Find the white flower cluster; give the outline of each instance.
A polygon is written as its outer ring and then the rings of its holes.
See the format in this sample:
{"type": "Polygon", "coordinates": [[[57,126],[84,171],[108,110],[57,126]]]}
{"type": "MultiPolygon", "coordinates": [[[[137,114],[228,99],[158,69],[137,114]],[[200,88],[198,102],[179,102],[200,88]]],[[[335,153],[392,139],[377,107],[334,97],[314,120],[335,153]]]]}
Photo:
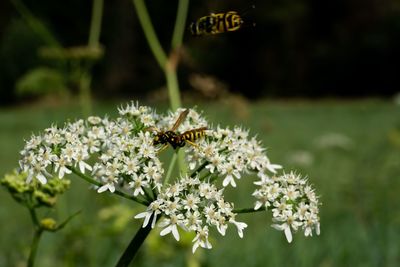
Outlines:
{"type": "Polygon", "coordinates": [[[211,244],[208,240],[209,232],[208,227],[216,227],[219,233],[224,236],[228,227],[228,223],[235,225],[239,236],[243,238],[243,229],[247,227],[247,224],[235,220],[236,215],[233,211],[233,204],[224,201],[223,194],[223,189],[218,190],[216,186],[210,183],[200,181],[198,177],[191,177],[185,176],[177,181],[175,184],[169,185],[162,189],[156,200],[151,203],[145,212],[140,213],[134,218],[144,218],[143,227],[146,227],[152,218],[151,228],[154,228],[158,216],[163,214],[163,219],[159,226],[165,228],[160,232],[161,236],[171,233],[178,242],[180,238],[178,230],[178,226],[185,231],[193,231],[197,234],[193,241],[193,254],[199,246],[205,248],[211,249],[211,244]]]}
{"type": "Polygon", "coordinates": [[[272,209],[273,219],[276,223],[272,225],[275,229],[284,231],[286,237],[289,243],[293,240],[291,230],[296,231],[303,228],[305,236],[311,236],[314,229],[318,236],[320,232],[319,215],[319,203],[314,191],[307,181],[294,173],[285,174],[278,176],[276,171],[282,167],[271,163],[262,147],[255,137],[248,139],[248,132],[237,127],[232,130],[218,128],[213,131],[203,140],[198,142],[199,148],[190,147],[188,158],[191,170],[201,165],[210,172],[204,176],[213,179],[217,179],[214,177],[223,177],[222,185],[225,187],[229,185],[236,187],[235,179],[240,179],[243,173],[248,174],[255,173],[260,180],[253,183],[259,187],[253,192],[253,196],[257,199],[254,210],[259,210],[262,206],[266,209],[272,209]]]}
{"type": "Polygon", "coordinates": [[[232,130],[228,128],[222,128],[218,127],[214,130],[211,130],[206,138],[198,141],[198,147],[188,147],[189,152],[188,157],[189,167],[193,170],[200,166],[204,165],[206,170],[213,176],[218,176],[223,177],[222,185],[225,187],[229,185],[236,187],[236,183],[235,179],[241,179],[241,173],[255,172],[261,177],[266,176],[268,172],[276,174],[276,170],[281,168],[281,165],[272,164],[266,154],[265,149],[260,146],[260,142],[254,137],[249,140],[249,132],[237,127],[232,130]]]}
{"type": "Polygon", "coordinates": [[[114,192],[117,187],[131,193],[133,196],[144,195],[144,189],[160,188],[164,170],[161,163],[156,154],[156,149],[153,145],[153,138],[150,132],[142,129],[154,126],[156,117],[148,107],[140,107],[133,104],[119,110],[122,117],[112,121],[108,118],[90,117],[86,120],[79,120],[75,122],[66,124],[64,128],[53,127],[46,129],[44,136],[32,136],[21,153],[23,157],[20,161],[21,170],[28,172],[28,181],[35,177],[45,184],[47,179],[53,176],[50,172],[55,172],[60,179],[66,174],[72,173],[71,169],[77,167],[83,173],[88,170],[94,178],[103,185],[98,188],[98,192],[110,191],[114,192]],[[88,163],[92,161],[96,161],[92,166],[88,163]]]}
{"type": "Polygon", "coordinates": [[[289,244],[292,240],[292,234],[291,230],[296,231],[303,228],[305,236],[312,236],[312,231],[315,230],[318,236],[320,233],[320,226],[318,213],[319,211],[318,207],[319,205],[318,199],[312,187],[307,185],[307,181],[300,176],[293,172],[279,176],[265,177],[254,183],[260,187],[253,194],[257,200],[255,206],[256,210],[264,207],[268,209],[272,209],[273,219],[277,223],[272,225],[275,229],[284,231],[286,237],[289,244]]]}
{"type": "Polygon", "coordinates": [[[252,195],[257,199],[253,212],[263,207],[272,210],[275,229],[284,231],[289,242],[292,240],[291,230],[303,229],[306,236],[311,236],[314,229],[319,234],[318,200],[312,188],[299,176],[293,173],[277,176],[277,171],[282,166],[271,163],[264,149],[255,137],[249,137],[249,132],[238,127],[231,129],[218,127],[212,128],[202,116],[194,110],[190,110],[174,131],[177,135],[200,128],[204,137],[193,134],[196,138],[182,147],[186,152],[186,157],[190,172],[170,184],[165,182],[164,171],[158,152],[163,145],[154,145],[155,135],[161,131],[170,130],[184,112],[183,108],[165,116],[158,115],[151,108],[132,103],[119,109],[120,118],[114,119],[94,117],[66,124],[63,128],[50,127],[40,136],[32,136],[21,152],[22,156],[20,163],[21,169],[28,173],[28,180],[35,178],[44,183],[55,174],[60,178],[72,172],[83,174],[90,171],[90,179],[96,183],[98,193],[108,191],[130,196],[141,204],[150,203],[146,211],[137,215],[136,218],[144,218],[144,228],[152,218],[151,227],[155,226],[157,218],[163,218],[160,225],[164,227],[160,235],[171,233],[179,241],[178,226],[185,230],[196,232],[193,251],[200,247],[211,248],[208,238],[210,227],[216,227],[219,233],[224,235],[229,223],[236,225],[240,238],[243,234],[243,229],[248,225],[234,220],[237,213],[233,209],[233,204],[224,201],[223,188],[228,186],[237,187],[238,180],[245,176],[258,177],[257,188],[252,195]]]}

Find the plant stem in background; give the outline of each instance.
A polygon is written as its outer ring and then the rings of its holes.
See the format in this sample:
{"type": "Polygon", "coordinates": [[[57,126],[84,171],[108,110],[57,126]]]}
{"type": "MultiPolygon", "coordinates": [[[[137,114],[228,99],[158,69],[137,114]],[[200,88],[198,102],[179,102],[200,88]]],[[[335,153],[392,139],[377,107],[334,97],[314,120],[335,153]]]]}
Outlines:
{"type": "Polygon", "coordinates": [[[43,229],[35,225],[35,228],[33,240],[32,240],[30,252],[27,265],[29,267],[33,267],[34,265],[35,260],[37,252],[38,245],[43,232],[43,229]]]}
{"type": "MultiPolygon", "coordinates": [[[[179,50],[181,46],[183,38],[186,21],[188,7],[189,5],[189,0],[180,0],[178,6],[177,17],[175,23],[171,44],[172,48],[168,58],[166,53],[162,47],[153,27],[147,8],[143,0],[133,0],[134,5],[139,19],[140,24],[144,32],[146,39],[153,54],[160,67],[164,72],[166,79],[167,86],[170,103],[170,107],[173,112],[182,106],[178,79],[176,70],[179,62],[179,50]]],[[[181,173],[185,173],[187,169],[184,159],[183,151],[178,151],[178,164],[181,173]]]]}
{"type": "Polygon", "coordinates": [[[80,92],[79,93],[79,97],[83,115],[85,116],[89,116],[91,114],[92,108],[91,94],[90,90],[91,84],[91,80],[92,78],[90,72],[86,70],[84,70],[80,73],[79,88],[80,92]]]}
{"type": "Polygon", "coordinates": [[[186,22],[188,8],[189,4],[189,0],[180,0],[178,6],[177,17],[175,22],[175,26],[172,39],[171,46],[174,49],[178,48],[181,46],[183,38],[186,22]]]}
{"type": "Polygon", "coordinates": [[[27,205],[28,208],[30,213],[32,222],[34,226],[34,236],[31,245],[30,252],[27,265],[29,267],[33,267],[34,265],[35,260],[39,243],[41,237],[44,230],[40,227],[40,223],[37,217],[35,209],[29,205],[27,205]]]}
{"type": "Polygon", "coordinates": [[[35,208],[34,208],[29,204],[28,203],[27,207],[31,216],[32,221],[34,230],[32,243],[31,244],[31,249],[29,253],[28,263],[27,267],[33,267],[35,264],[36,255],[39,244],[40,239],[43,233],[43,229],[44,228],[40,227],[40,223],[38,218],[36,214],[35,208]]]}
{"type": "Polygon", "coordinates": [[[177,158],[177,153],[174,153],[172,159],[171,159],[169,167],[163,183],[164,185],[167,184],[168,184],[170,178],[176,162],[177,158]]]}
{"type": "Polygon", "coordinates": [[[170,106],[173,111],[180,107],[181,107],[181,100],[179,86],[176,72],[176,68],[178,63],[178,50],[182,43],[189,1],[187,0],[180,0],[178,7],[177,16],[171,42],[172,46],[172,50],[169,57],[162,47],[160,42],[156,34],[145,4],[143,0],[133,0],[133,3],[136,9],[140,24],[144,32],[146,39],[153,54],[158,64],[165,74],[170,102],[170,106]]]}
{"type": "Polygon", "coordinates": [[[48,46],[59,47],[61,47],[61,44],[55,39],[53,35],[40,20],[35,17],[31,12],[24,4],[22,1],[18,0],[11,0],[11,2],[14,6],[18,12],[31,28],[31,29],[39,35],[48,46]]]}
{"type": "Polygon", "coordinates": [[[180,96],[180,92],[177,74],[176,70],[179,62],[180,50],[182,43],[186,22],[187,13],[189,4],[189,0],[180,0],[178,5],[178,9],[171,44],[172,50],[166,68],[166,76],[172,109],[175,110],[174,106],[178,107],[181,106],[180,96]]]}
{"type": "Polygon", "coordinates": [[[93,0],[92,15],[90,29],[88,44],[91,47],[96,47],[99,45],[99,41],[101,29],[101,25],[103,9],[103,0],[93,0]]]}
{"type": "Polygon", "coordinates": [[[133,0],[134,6],[135,6],[137,15],[138,15],[139,21],[143,30],[148,43],[153,54],[157,62],[162,70],[164,71],[167,60],[167,57],[160,43],[152,25],[148,12],[143,0],[133,0]]]}
{"type": "MultiPolygon", "coordinates": [[[[137,252],[152,229],[151,227],[151,223],[150,223],[145,227],[140,227],[136,234],[129,244],[116,265],[116,267],[124,267],[129,266],[129,265],[135,256],[137,252]]],[[[150,221],[154,220],[151,216],[150,221]]]]}
{"type": "MultiPolygon", "coordinates": [[[[93,0],[92,15],[89,35],[88,42],[88,48],[98,48],[99,44],[99,40],[101,31],[101,27],[103,8],[103,0],[93,0]]],[[[91,114],[92,109],[91,92],[91,86],[92,76],[90,70],[85,68],[81,73],[79,85],[80,91],[80,100],[82,108],[83,114],[87,116],[91,114]]]]}

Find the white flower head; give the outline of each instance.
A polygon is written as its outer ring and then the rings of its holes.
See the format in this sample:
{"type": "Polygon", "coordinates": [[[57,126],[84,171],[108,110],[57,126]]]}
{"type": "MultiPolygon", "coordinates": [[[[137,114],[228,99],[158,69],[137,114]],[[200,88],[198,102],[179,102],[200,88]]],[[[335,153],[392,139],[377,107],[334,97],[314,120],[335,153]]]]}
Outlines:
{"type": "Polygon", "coordinates": [[[241,210],[235,210],[233,202],[226,201],[224,188],[239,190],[243,184],[251,184],[256,187],[252,195],[255,199],[254,210],[267,210],[272,212],[273,227],[284,232],[288,241],[292,242],[292,233],[302,229],[305,236],[320,233],[318,197],[306,179],[295,173],[277,173],[283,167],[271,162],[266,150],[261,143],[250,131],[241,127],[214,127],[206,121],[201,112],[191,109],[180,109],[163,115],[146,106],[140,106],[136,101],[117,109],[120,117],[116,118],[91,116],[87,119],[68,123],[61,127],[53,125],[41,135],[31,137],[21,152],[20,168],[28,173],[28,182],[35,178],[43,184],[53,177],[62,178],[67,175],[74,173],[95,185],[98,193],[107,192],[114,193],[136,201],[147,206],[146,210],[135,215],[135,219],[143,219],[143,227],[159,225],[162,229],[159,235],[164,236],[170,234],[179,242],[181,231],[192,231],[197,235],[193,240],[193,253],[200,247],[209,249],[213,246],[209,241],[210,233],[218,233],[224,236],[232,227],[242,239],[248,224],[235,220],[241,210]],[[175,178],[171,167],[165,172],[162,154],[164,148],[184,150],[188,171],[175,178]],[[253,178],[257,179],[254,181],[242,181],[253,178]]]}

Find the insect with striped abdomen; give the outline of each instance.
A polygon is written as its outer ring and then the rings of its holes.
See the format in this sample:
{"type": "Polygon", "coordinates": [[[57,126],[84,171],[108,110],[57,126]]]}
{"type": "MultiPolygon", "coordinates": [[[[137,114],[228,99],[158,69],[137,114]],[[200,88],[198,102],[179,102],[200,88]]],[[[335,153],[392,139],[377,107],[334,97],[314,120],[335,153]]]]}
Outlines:
{"type": "Polygon", "coordinates": [[[153,144],[156,145],[162,144],[163,146],[158,150],[158,154],[159,153],[168,147],[168,143],[175,149],[179,147],[184,147],[186,143],[188,143],[193,146],[197,147],[195,141],[199,139],[205,135],[207,127],[203,127],[190,130],[184,132],[180,134],[175,131],[179,126],[185,119],[189,112],[188,108],[181,113],[171,129],[167,131],[157,131],[157,132],[154,138],[153,144]]]}
{"type": "MultiPolygon", "coordinates": [[[[244,13],[243,11],[241,16],[237,11],[231,11],[216,13],[212,13],[206,16],[204,16],[195,21],[190,24],[189,28],[193,36],[210,35],[218,34],[220,33],[237,31],[243,27],[245,23],[249,25],[248,23],[249,21],[243,19],[243,14],[247,13],[247,9],[244,13]]],[[[256,8],[252,4],[251,8],[256,8]]],[[[254,26],[255,26],[255,23],[250,23],[254,26]]]]}

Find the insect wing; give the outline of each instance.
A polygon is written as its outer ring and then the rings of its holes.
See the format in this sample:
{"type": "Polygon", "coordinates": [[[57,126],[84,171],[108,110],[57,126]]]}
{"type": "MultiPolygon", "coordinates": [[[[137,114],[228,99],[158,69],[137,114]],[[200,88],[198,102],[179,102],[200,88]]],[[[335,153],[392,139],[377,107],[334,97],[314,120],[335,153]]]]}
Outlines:
{"type": "Polygon", "coordinates": [[[169,130],[171,131],[175,131],[182,122],[187,116],[189,112],[189,110],[187,109],[185,110],[181,113],[171,129],[169,130]]]}

